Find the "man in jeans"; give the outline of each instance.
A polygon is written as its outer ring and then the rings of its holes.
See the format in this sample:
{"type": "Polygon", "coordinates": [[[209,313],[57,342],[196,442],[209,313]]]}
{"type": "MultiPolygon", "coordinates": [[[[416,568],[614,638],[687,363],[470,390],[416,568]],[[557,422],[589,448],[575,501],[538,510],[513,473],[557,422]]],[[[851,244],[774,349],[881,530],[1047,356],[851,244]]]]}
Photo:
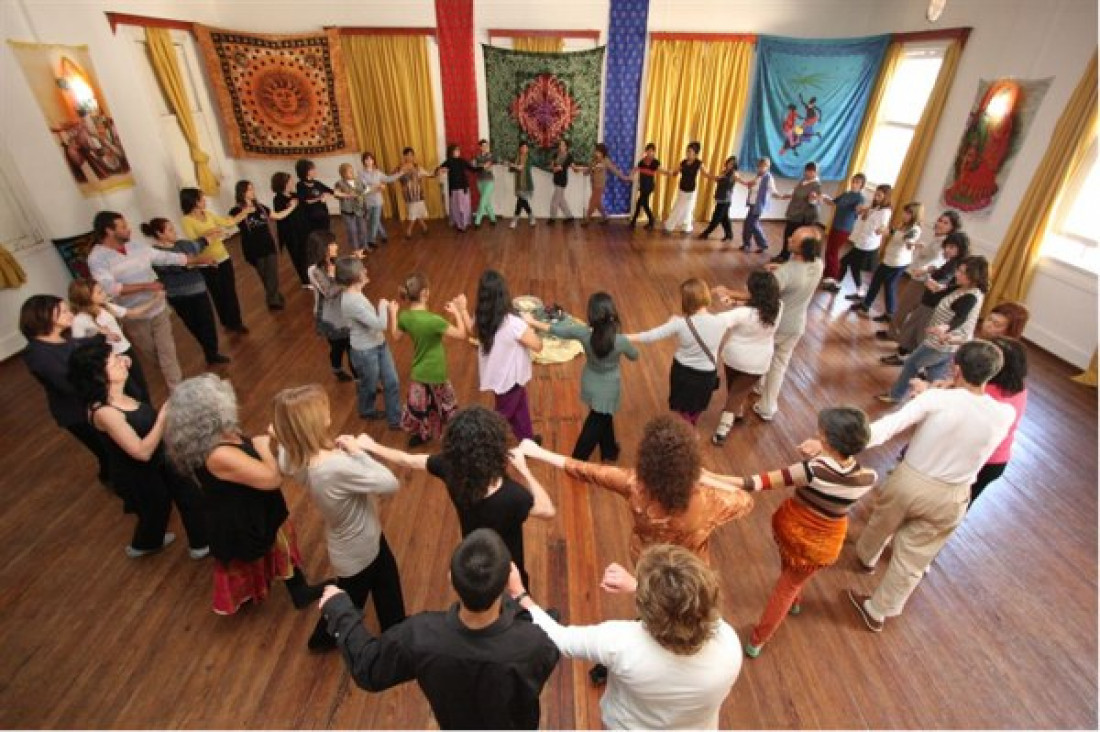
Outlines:
{"type": "Polygon", "coordinates": [[[87,259],[90,273],[111,299],[123,307],[142,310],[141,315],[124,319],[123,327],[127,337],[147,360],[155,360],[170,392],[181,381],[182,376],[176,353],[169,312],[164,295],[164,286],[156,277],[152,266],[197,266],[214,262],[200,255],[190,256],[158,249],[144,242],[131,242],[132,231],[129,224],[121,214],[111,211],[99,211],[93,220],[93,237],[96,242],[87,259]]]}
{"type": "MultiPolygon", "coordinates": [[[[883,578],[870,597],[849,591],[847,595],[870,631],[881,632],[886,618],[900,615],[907,600],[922,578],[927,568],[964,517],[970,498],[970,488],[978,472],[1006,435],[1016,416],[1012,407],[984,394],[985,384],[1000,371],[1004,359],[999,349],[988,341],[974,340],[959,347],[953,367],[953,388],[928,389],[895,412],[872,423],[869,447],[880,445],[911,427],[916,427],[904,457],[876,497],[873,512],[856,545],[857,569],[872,574],[886,546],[892,543],[892,554],[883,578]]],[[[813,439],[802,445],[803,453],[811,453],[817,448],[813,439]]]]}
{"type": "Polygon", "coordinates": [[[451,557],[450,580],[460,600],[446,611],[415,614],[376,637],[364,627],[362,610],[355,607],[346,593],[333,586],[327,586],[319,604],[355,683],[367,691],[382,691],[415,678],[442,729],[536,729],[539,725],[541,690],[561,656],[547,634],[531,622],[530,614],[503,596],[511,568],[511,557],[502,539],[491,528],[472,531],[457,548],[451,557]]]}

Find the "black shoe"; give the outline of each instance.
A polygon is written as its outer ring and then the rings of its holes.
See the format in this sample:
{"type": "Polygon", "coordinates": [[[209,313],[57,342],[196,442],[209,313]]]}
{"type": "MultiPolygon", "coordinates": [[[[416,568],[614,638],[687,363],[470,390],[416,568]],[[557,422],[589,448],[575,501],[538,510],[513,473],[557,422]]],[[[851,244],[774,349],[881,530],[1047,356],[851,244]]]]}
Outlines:
{"type": "Polygon", "coordinates": [[[327,631],[326,622],[323,617],[317,624],[307,642],[307,647],[310,652],[317,653],[324,653],[337,649],[337,644],[335,638],[327,631]]]}
{"type": "Polygon", "coordinates": [[[824,284],[821,289],[827,292],[835,294],[841,291],[840,285],[829,283],[831,284],[824,284]]]}
{"type": "Polygon", "coordinates": [[[531,440],[537,444],[537,445],[542,446],[543,442],[543,437],[540,433],[532,436],[531,440]]]}
{"type": "Polygon", "coordinates": [[[708,239],[709,235],[710,234],[704,233],[702,233],[696,237],[697,239],[704,240],[708,239]]]}
{"type": "Polygon", "coordinates": [[[889,323],[892,319],[891,315],[884,314],[879,316],[872,318],[872,321],[878,323],[889,323]]]}
{"type": "Polygon", "coordinates": [[[408,447],[413,448],[421,446],[427,444],[428,441],[423,438],[417,434],[413,434],[415,435],[411,435],[408,441],[408,447]]]}
{"type": "Polygon", "coordinates": [[[892,355],[880,358],[880,363],[886,365],[897,366],[901,366],[904,364],[904,360],[900,356],[896,354],[892,354],[892,355]]]}
{"type": "Polygon", "coordinates": [[[602,664],[597,664],[590,669],[588,674],[593,685],[596,686],[602,686],[606,684],[608,676],[608,670],[606,666],[602,664]]]}
{"type": "Polygon", "coordinates": [[[352,376],[343,370],[339,370],[334,373],[339,382],[349,382],[354,380],[352,376]]]}
{"type": "Polygon", "coordinates": [[[849,301],[861,301],[863,298],[863,296],[857,293],[853,293],[845,296],[845,299],[849,301]]]}
{"type": "Polygon", "coordinates": [[[556,224],[556,219],[552,218],[548,218],[547,221],[547,225],[552,226],[556,224]]]}
{"type": "Polygon", "coordinates": [[[647,230],[652,230],[656,227],[655,226],[654,222],[651,221],[643,227],[647,230]]]}
{"type": "Polygon", "coordinates": [[[574,223],[574,218],[572,217],[568,217],[562,222],[565,224],[570,224],[574,223]]]}
{"type": "Polygon", "coordinates": [[[294,570],[294,575],[285,581],[285,585],[291,597],[292,602],[297,610],[302,610],[321,598],[325,584],[335,584],[334,580],[328,580],[317,585],[309,585],[301,568],[296,566],[294,570]]]}
{"type": "Polygon", "coordinates": [[[232,361],[229,357],[219,353],[218,353],[206,360],[207,365],[217,365],[230,363],[232,361]]]}

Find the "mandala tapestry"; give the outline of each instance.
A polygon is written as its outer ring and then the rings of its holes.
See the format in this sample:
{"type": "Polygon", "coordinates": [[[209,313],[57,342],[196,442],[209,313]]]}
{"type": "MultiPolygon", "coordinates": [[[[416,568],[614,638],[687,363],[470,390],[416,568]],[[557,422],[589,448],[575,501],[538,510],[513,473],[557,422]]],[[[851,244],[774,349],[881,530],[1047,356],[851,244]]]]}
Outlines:
{"type": "Polygon", "coordinates": [[[533,162],[538,165],[547,165],[560,139],[565,138],[571,143],[574,157],[579,161],[588,161],[598,140],[600,95],[604,48],[571,53],[542,53],[520,52],[483,45],[486,79],[490,138],[495,152],[504,157],[512,157],[521,140],[530,143],[533,162]]]}
{"type": "Polygon", "coordinates": [[[748,119],[739,157],[750,170],[760,157],[771,157],[773,173],[786,178],[800,178],[806,162],[815,161],[822,180],[840,180],[846,177],[849,162],[890,36],[814,40],[764,36],[758,38],[756,68],[748,119]]]}
{"type": "Polygon", "coordinates": [[[1022,144],[1035,113],[1053,79],[1031,80],[1003,78],[994,81],[980,80],[978,91],[942,195],[942,202],[947,207],[984,217],[991,214],[1015,156],[1022,144]]]}
{"type": "Polygon", "coordinates": [[[337,31],[333,29],[315,35],[262,35],[223,30],[196,25],[194,29],[221,112],[231,157],[271,158],[334,154],[354,150],[356,144],[343,59],[337,31]]]}

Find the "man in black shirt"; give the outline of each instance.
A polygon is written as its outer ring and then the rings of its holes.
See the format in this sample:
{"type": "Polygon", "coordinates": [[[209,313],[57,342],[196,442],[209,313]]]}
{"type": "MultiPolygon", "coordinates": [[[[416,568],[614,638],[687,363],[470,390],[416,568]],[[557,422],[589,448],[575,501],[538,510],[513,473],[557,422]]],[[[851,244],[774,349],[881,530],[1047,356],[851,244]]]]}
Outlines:
{"type": "Polygon", "coordinates": [[[378,692],[416,678],[442,729],[537,729],[540,715],[539,694],[561,656],[553,643],[514,602],[502,599],[512,560],[501,538],[490,529],[478,529],[466,537],[451,556],[450,579],[460,601],[444,612],[425,612],[412,616],[375,638],[362,624],[362,611],[354,606],[347,594],[333,586],[326,586],[320,605],[330,632],[335,638],[353,678],[362,689],[378,692]]]}

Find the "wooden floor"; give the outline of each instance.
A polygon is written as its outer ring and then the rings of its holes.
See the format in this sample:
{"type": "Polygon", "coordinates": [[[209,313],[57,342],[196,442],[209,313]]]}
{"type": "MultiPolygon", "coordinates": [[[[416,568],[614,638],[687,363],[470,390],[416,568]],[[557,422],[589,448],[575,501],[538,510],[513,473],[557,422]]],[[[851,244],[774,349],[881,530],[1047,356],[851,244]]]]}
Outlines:
{"type": "MultiPolygon", "coordinates": [[[[7,728],[421,728],[435,725],[415,684],[373,696],[354,688],[338,655],[312,656],[304,647],[318,611],[296,612],[278,586],[267,602],[225,619],[210,612],[211,561],[191,562],[181,540],[163,554],[135,561],[122,555],[134,521],[95,479],[92,460],[46,413],[43,395],[17,358],[0,365],[0,477],[0,726],[7,728]]],[[[876,580],[850,572],[851,547],[806,589],[803,614],[786,622],[758,660],[748,660],[721,713],[723,728],[1097,728],[1097,392],[1070,383],[1071,367],[1033,348],[1029,406],[1007,474],[971,512],[900,616],[877,635],[864,629],[843,594],[847,587],[870,590],[876,580]]],[[[678,282],[690,276],[736,285],[761,259],[705,243],[624,228],[495,227],[457,237],[436,220],[427,239],[395,240],[371,258],[370,297],[394,297],[401,277],[417,269],[429,275],[438,304],[461,290],[473,299],[478,275],[488,265],[504,271],[515,295],[530,293],[582,315],[588,293],[601,288],[613,293],[628,331],[654,326],[678,309],[678,282]]],[[[775,422],[767,424],[751,416],[723,448],[704,447],[707,468],[741,474],[795,461],[795,444],[813,434],[817,407],[853,403],[875,416],[883,411],[873,399],[897,372],[876,362],[884,349],[872,337],[873,323],[846,314],[847,302],[822,292],[812,302],[808,333],[796,352],[775,422]]],[[[299,290],[287,260],[281,264],[287,311],[267,313],[258,281],[235,247],[239,289],[251,335],[226,341],[233,363],[223,369],[238,389],[245,429],[256,433],[268,425],[270,397],[285,386],[320,381],[333,397],[335,425],[345,432],[369,431],[390,445],[404,446],[404,436],[355,417],[354,385],[337,383],[329,374],[325,344],[312,332],[310,292],[299,290]]],[[[553,522],[528,521],[526,541],[533,596],[575,624],[633,616],[630,599],[602,594],[596,584],[606,563],[627,560],[628,517],[621,500],[536,467],[560,510],[553,522]]],[[[446,562],[460,534],[442,485],[422,475],[402,475],[403,488],[384,506],[383,526],[399,562],[409,612],[441,608],[452,602],[446,562]]],[[[769,517],[784,495],[766,494],[749,517],[716,533],[712,555],[724,581],[725,617],[745,640],[778,572],[769,517]]],[[[579,359],[566,365],[536,367],[530,395],[536,426],[552,449],[569,452],[585,412],[578,398],[579,359]]],[[[645,347],[640,362],[625,366],[623,409],[616,421],[628,465],[644,421],[665,409],[672,342],[645,347]]],[[[599,728],[598,692],[588,687],[585,663],[563,661],[543,694],[543,727],[599,728]]],[[[284,487],[311,578],[330,576],[320,516],[295,483],[284,487]]],[[[472,347],[450,347],[451,376],[463,403],[488,402],[476,390],[476,358],[472,347]]],[[[176,323],[185,375],[202,370],[199,348],[176,323]]],[[[884,474],[897,455],[898,442],[868,453],[864,460],[884,474]]],[[[394,348],[402,380],[409,371],[408,341],[394,348]]],[[[717,421],[717,398],[699,428],[707,437],[717,421]]],[[[857,538],[868,516],[862,507],[851,522],[857,538]]]]}

